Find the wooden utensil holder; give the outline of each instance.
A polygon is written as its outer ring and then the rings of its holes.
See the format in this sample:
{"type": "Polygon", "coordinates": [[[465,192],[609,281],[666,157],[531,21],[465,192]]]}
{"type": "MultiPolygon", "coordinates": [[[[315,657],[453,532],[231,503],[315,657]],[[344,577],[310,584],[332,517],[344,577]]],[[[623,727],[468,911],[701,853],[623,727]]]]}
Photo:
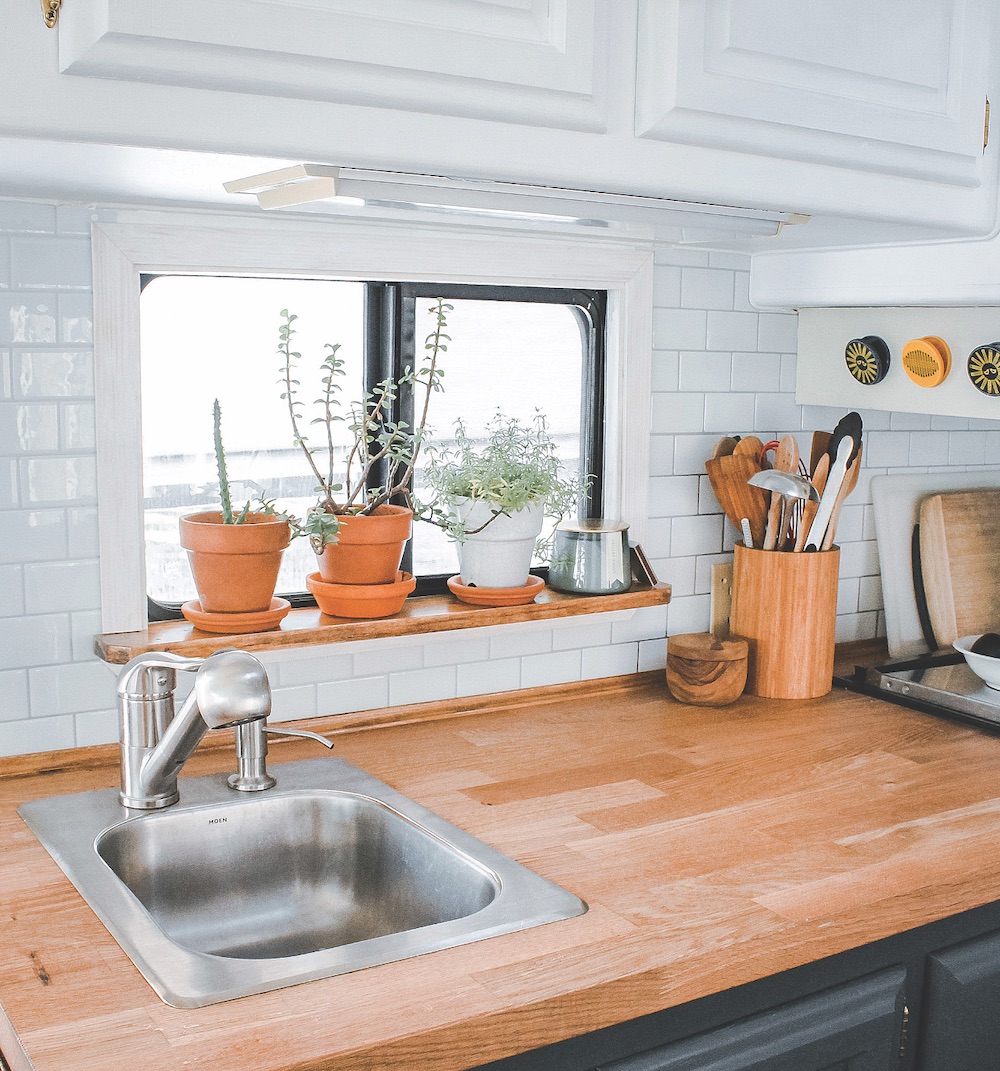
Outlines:
{"type": "Polygon", "coordinates": [[[840,548],[812,553],[765,551],[736,545],[730,626],[732,634],[746,638],[749,644],[748,692],[762,697],[797,699],[815,698],[827,694],[832,689],[840,548]]]}

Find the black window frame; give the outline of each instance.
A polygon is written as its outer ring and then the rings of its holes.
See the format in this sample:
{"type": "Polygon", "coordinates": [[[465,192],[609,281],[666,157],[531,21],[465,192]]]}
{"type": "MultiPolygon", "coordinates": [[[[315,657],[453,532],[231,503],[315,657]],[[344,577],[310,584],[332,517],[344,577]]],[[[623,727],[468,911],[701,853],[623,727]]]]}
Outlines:
{"type": "MultiPolygon", "coordinates": [[[[417,302],[426,299],[501,301],[563,305],[572,310],[581,334],[583,366],[581,389],[581,469],[593,478],[588,497],[581,503],[580,518],[601,517],[604,501],[605,477],[607,328],[607,290],[508,285],[429,282],[394,282],[351,280],[364,284],[364,391],[387,378],[398,379],[406,367],[417,367],[415,331],[417,302]]],[[[181,619],[180,603],[162,603],[147,595],[148,620],[156,621],[181,619]]],[[[414,596],[446,593],[448,574],[418,576],[414,596]]],[[[413,424],[412,392],[401,390],[392,419],[413,424]]],[[[315,599],[307,592],[281,593],[295,607],[315,606],[315,599]]],[[[412,572],[412,541],[406,545],[402,568],[412,572]]],[[[141,274],[140,293],[153,279],[169,273],[141,274]]],[[[534,574],[547,578],[547,565],[531,569],[534,574]]],[[[373,471],[370,486],[378,486],[384,477],[373,471]]],[[[198,273],[220,275],[229,273],[198,273]]]]}

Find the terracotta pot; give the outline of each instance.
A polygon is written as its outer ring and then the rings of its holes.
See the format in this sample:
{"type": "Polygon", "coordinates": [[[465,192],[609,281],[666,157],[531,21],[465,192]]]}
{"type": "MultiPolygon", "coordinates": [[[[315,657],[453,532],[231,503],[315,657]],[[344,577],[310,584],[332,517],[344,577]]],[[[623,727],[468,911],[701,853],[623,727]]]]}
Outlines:
{"type": "Polygon", "coordinates": [[[239,525],[224,525],[220,511],[209,511],[180,518],[180,543],[187,552],[202,608],[207,613],[241,613],[266,611],[270,608],[283,552],[290,540],[290,529],[287,521],[265,513],[252,513],[239,525]]]}
{"type": "Polygon", "coordinates": [[[396,581],[405,545],[411,534],[413,511],[405,507],[383,504],[371,515],[350,515],[343,518],[338,534],[338,542],[325,547],[318,559],[320,577],[325,583],[342,584],[388,584],[396,581]]]}
{"type": "Polygon", "coordinates": [[[410,573],[398,571],[393,582],[386,584],[344,584],[323,582],[318,573],[309,574],[306,581],[308,589],[314,596],[322,613],[337,617],[368,619],[392,616],[400,612],[407,597],[415,588],[417,582],[410,573]]]}

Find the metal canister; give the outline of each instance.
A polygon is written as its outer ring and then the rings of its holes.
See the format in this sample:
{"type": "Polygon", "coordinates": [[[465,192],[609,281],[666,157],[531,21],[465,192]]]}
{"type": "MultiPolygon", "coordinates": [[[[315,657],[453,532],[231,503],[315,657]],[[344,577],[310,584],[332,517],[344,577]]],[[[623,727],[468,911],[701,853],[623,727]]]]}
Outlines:
{"type": "Polygon", "coordinates": [[[602,595],[622,593],[631,587],[631,568],[627,525],[615,520],[598,518],[575,522],[565,522],[559,525],[554,535],[553,555],[550,564],[548,582],[553,589],[569,593],[602,595]]]}

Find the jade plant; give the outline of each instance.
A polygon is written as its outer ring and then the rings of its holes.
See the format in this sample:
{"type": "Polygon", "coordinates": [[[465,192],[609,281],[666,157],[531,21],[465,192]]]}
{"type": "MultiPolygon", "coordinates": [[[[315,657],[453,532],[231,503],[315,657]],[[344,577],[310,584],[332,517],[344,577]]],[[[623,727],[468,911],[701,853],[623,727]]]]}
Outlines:
{"type": "Polygon", "coordinates": [[[286,309],[280,313],[279,344],[281,398],[286,402],[294,443],[302,449],[316,482],[316,502],[302,522],[289,518],[295,533],[308,535],[317,554],[326,544],[335,543],[342,517],[369,514],[396,498],[412,506],[410,483],[426,435],[431,394],[443,390],[440,356],[447,351],[447,315],[454,307],[439,297],[430,310],[435,319],[434,329],[426,336],[421,362],[417,370],[407,367],[398,379],[386,378],[357,400],[342,406],[340,379],[345,375],[343,358],[339,356],[340,344],[326,343],[321,368],[321,393],[314,403],[316,415],[309,423],[323,427],[323,447],[312,447],[304,430],[305,407],[298,395],[297,367],[302,355],[292,348],[297,316],[286,309]],[[402,388],[414,392],[416,427],[394,419],[395,404],[402,388]],[[334,424],[344,423],[351,437],[344,460],[334,438],[334,424]],[[371,486],[375,477],[381,479],[379,486],[371,486]]]}

